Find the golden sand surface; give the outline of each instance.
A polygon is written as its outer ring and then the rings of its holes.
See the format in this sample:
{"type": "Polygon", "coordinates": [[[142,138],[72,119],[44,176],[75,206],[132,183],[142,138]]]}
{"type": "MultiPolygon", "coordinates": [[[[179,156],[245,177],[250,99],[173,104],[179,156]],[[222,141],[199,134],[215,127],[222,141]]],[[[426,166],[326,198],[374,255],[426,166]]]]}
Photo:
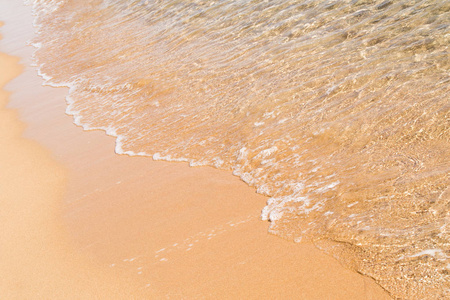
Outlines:
{"type": "MultiPolygon", "coordinates": [[[[260,299],[389,299],[388,295],[373,281],[341,266],[336,260],[324,254],[309,244],[294,244],[267,233],[268,224],[258,219],[266,199],[231,174],[210,168],[192,168],[182,163],[156,162],[149,158],[121,156],[114,154],[114,139],[99,131],[86,132],[72,124],[72,118],[64,114],[66,89],[41,86],[42,80],[27,63],[24,72],[7,87],[0,95],[0,187],[1,191],[0,228],[0,299],[260,299]],[[5,108],[7,101],[16,109],[5,108]]],[[[13,11],[21,11],[9,18],[21,18],[23,28],[9,27],[6,18],[3,43],[14,43],[25,64],[33,49],[24,45],[32,30],[28,8],[16,5],[13,11]],[[18,39],[15,30],[29,34],[18,39]],[[14,41],[8,40],[9,35],[14,36],[14,41]]],[[[0,87],[23,71],[17,57],[0,54],[0,87]]]]}
{"type": "MultiPolygon", "coordinates": [[[[92,264],[70,246],[62,217],[62,201],[67,181],[67,170],[53,159],[50,152],[36,142],[21,137],[26,124],[19,121],[18,111],[5,107],[10,93],[2,89],[0,93],[0,188],[1,192],[0,203],[0,242],[0,299],[56,299],[95,298],[99,296],[126,298],[130,295],[124,284],[126,278],[120,279],[120,276],[112,276],[97,266],[92,264]]],[[[18,64],[19,58],[0,53],[0,88],[24,69],[18,64]]],[[[134,294],[138,294],[137,286],[134,294]]]]}

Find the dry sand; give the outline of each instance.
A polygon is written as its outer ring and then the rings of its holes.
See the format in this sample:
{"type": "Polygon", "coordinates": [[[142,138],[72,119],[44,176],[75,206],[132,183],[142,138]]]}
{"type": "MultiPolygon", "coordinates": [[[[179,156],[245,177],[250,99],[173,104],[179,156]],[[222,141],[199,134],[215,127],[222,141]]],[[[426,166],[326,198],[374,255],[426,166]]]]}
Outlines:
{"type": "MultiPolygon", "coordinates": [[[[29,67],[32,49],[24,44],[31,36],[29,9],[20,5],[0,2],[0,10],[9,10],[8,15],[0,15],[6,25],[1,29],[5,37],[0,43],[0,50],[21,56],[26,70],[6,88],[13,93],[1,92],[0,97],[0,219],[0,299],[140,299],[144,298],[203,299],[389,299],[386,293],[370,279],[344,268],[334,259],[324,254],[309,244],[295,244],[267,234],[268,223],[259,220],[259,214],[267,199],[230,174],[210,168],[192,168],[180,163],[155,162],[149,158],[114,155],[114,139],[101,132],[86,132],[72,124],[72,118],[64,114],[67,89],[43,87],[33,68],[29,67]],[[8,100],[16,110],[3,108],[8,100]]],[[[0,86],[22,72],[16,57],[0,54],[0,86]]]]}

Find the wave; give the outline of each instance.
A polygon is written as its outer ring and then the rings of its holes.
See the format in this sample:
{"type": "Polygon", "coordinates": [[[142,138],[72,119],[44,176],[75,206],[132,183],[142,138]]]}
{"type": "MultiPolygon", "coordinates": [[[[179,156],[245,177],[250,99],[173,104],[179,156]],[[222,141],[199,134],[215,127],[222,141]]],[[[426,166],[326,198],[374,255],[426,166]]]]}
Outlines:
{"type": "Polygon", "coordinates": [[[436,299],[450,297],[450,210],[449,59],[449,3],[445,1],[371,1],[292,1],[286,0],[264,1],[196,1],[68,0],[33,0],[37,33],[35,59],[46,84],[70,87],[67,112],[74,116],[75,123],[86,129],[101,129],[116,137],[116,152],[120,154],[152,156],[156,160],[187,161],[193,166],[208,165],[231,171],[260,192],[270,197],[261,217],[270,221],[270,232],[297,242],[310,241],[359,272],[373,278],[395,297],[413,299],[436,299]]]}

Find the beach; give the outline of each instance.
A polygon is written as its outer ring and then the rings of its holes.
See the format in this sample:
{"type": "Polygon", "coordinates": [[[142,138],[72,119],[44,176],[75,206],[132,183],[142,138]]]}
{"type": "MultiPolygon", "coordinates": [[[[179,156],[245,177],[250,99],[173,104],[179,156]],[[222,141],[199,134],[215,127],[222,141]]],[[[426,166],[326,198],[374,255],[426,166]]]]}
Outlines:
{"type": "Polygon", "coordinates": [[[1,184],[0,267],[0,298],[7,299],[295,299],[390,299],[387,293],[370,278],[343,267],[339,262],[308,243],[294,243],[268,233],[269,223],[259,218],[267,199],[229,172],[206,167],[189,167],[187,163],[153,161],[150,157],[132,157],[114,153],[115,140],[101,131],[86,131],[74,125],[72,117],[65,114],[68,89],[42,86],[42,78],[38,76],[30,58],[35,49],[25,43],[33,36],[31,11],[18,1],[11,3],[1,1],[0,9],[9,13],[1,14],[0,69],[1,102],[0,119],[0,180],[1,184]]]}

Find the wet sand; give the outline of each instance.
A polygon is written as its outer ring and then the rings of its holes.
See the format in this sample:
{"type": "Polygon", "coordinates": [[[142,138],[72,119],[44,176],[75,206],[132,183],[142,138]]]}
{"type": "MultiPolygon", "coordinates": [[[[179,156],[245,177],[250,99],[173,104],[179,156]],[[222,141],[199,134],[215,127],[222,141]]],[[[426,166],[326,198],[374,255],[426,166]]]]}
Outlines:
{"type": "MultiPolygon", "coordinates": [[[[123,284],[128,279],[121,276],[111,276],[100,267],[91,263],[72,247],[62,218],[63,200],[67,184],[67,169],[55,161],[51,153],[37,142],[21,137],[26,125],[20,121],[16,110],[4,107],[12,94],[1,89],[0,94],[0,179],[1,196],[0,201],[0,242],[0,299],[53,299],[94,298],[98,295],[125,298],[129,296],[129,284],[123,284]]],[[[0,87],[20,73],[23,67],[18,64],[19,58],[0,53],[0,87]]]]}
{"type": "MultiPolygon", "coordinates": [[[[218,299],[389,299],[386,293],[372,280],[342,267],[336,260],[324,254],[309,244],[295,244],[266,233],[268,224],[258,218],[267,199],[230,174],[210,168],[193,168],[181,163],[154,162],[149,158],[121,156],[114,154],[114,139],[99,131],[87,132],[73,125],[71,117],[64,114],[66,88],[41,87],[42,81],[30,65],[31,47],[25,45],[32,32],[29,10],[18,4],[0,4],[12,13],[2,17],[6,25],[0,29],[5,38],[0,43],[0,50],[22,57],[21,62],[25,67],[24,72],[6,87],[12,94],[1,92],[0,136],[3,142],[0,151],[2,194],[1,225],[0,298],[8,299],[73,298],[125,299],[129,298],[218,299]],[[3,108],[8,100],[12,108],[3,108]]],[[[1,85],[21,73],[17,58],[1,54],[1,85]]]]}

